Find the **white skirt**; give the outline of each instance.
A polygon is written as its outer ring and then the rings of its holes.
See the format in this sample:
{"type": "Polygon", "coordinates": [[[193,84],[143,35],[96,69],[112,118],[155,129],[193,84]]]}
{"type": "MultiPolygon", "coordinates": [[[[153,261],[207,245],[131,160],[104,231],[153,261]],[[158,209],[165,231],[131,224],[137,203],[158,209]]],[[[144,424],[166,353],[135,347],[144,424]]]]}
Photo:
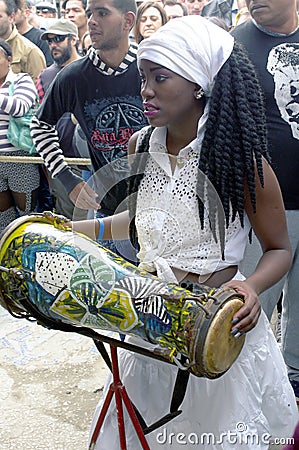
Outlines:
{"type": "MultiPolygon", "coordinates": [[[[182,449],[235,450],[239,448],[254,450],[268,449],[270,438],[291,438],[299,417],[294,394],[289,382],[285,365],[268,320],[263,311],[256,327],[247,334],[244,346],[237,360],[223,376],[215,380],[190,376],[185,397],[180,408],[183,412],[175,419],[146,436],[147,441],[151,450],[178,450],[182,449]]],[[[130,398],[142,415],[146,423],[150,425],[168,413],[177,372],[176,367],[129,351],[119,350],[118,355],[121,379],[130,398]]],[[[120,446],[115,403],[113,399],[95,446],[95,450],[119,450],[120,446]]],[[[142,449],[135,431],[126,413],[125,422],[127,449],[132,450],[142,449]]],[[[103,397],[96,410],[93,418],[90,437],[96,424],[111,381],[109,376],[104,390],[103,397]]]]}

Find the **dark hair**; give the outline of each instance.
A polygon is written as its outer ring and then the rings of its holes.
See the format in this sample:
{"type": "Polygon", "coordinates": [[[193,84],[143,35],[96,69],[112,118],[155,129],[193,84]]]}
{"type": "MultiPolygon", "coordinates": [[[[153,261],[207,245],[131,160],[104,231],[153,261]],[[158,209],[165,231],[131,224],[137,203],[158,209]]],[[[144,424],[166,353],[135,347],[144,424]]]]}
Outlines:
{"type": "Polygon", "coordinates": [[[0,38],[0,48],[3,50],[6,57],[6,58],[11,57],[12,57],[12,49],[10,45],[3,39],[0,38]]]}
{"type": "Polygon", "coordinates": [[[120,12],[125,13],[130,11],[136,14],[137,10],[136,1],[134,0],[114,0],[113,2],[113,6],[120,11],[120,12]]]}
{"type": "MultiPolygon", "coordinates": [[[[255,166],[256,164],[259,180],[263,186],[262,156],[270,160],[267,148],[267,136],[263,94],[253,66],[241,44],[235,43],[233,50],[229,58],[216,76],[210,100],[210,109],[200,155],[198,169],[207,176],[219,195],[225,214],[226,228],[238,215],[242,226],[244,226],[244,211],[245,203],[244,182],[247,183],[250,195],[250,200],[254,211],[256,210],[255,181],[255,166]]],[[[147,158],[150,134],[149,133],[135,152],[144,154],[144,158],[134,158],[132,168],[132,174],[141,174],[130,178],[128,182],[129,200],[128,205],[131,219],[130,232],[130,238],[134,244],[136,240],[136,231],[134,219],[136,211],[136,195],[129,195],[136,193],[142,179],[147,158]]],[[[216,233],[217,214],[212,199],[208,206],[209,216],[212,232],[216,233]]],[[[199,198],[199,213],[202,227],[204,222],[204,206],[199,198]]],[[[199,176],[197,190],[201,199],[204,187],[199,183],[199,176]]],[[[224,247],[224,233],[220,237],[222,248],[224,247]]]]}
{"type": "Polygon", "coordinates": [[[230,29],[229,27],[224,20],[224,19],[221,18],[216,16],[210,16],[205,19],[208,20],[221,28],[228,32],[230,29]]]}
{"type": "Polygon", "coordinates": [[[162,21],[162,25],[164,25],[168,20],[166,13],[164,9],[160,4],[155,2],[156,1],[145,1],[138,6],[137,10],[136,19],[134,27],[134,37],[135,41],[139,44],[143,39],[143,38],[140,33],[139,28],[141,18],[143,14],[148,8],[152,7],[156,8],[159,12],[161,16],[162,21]]]}
{"type": "Polygon", "coordinates": [[[16,4],[15,0],[3,0],[6,6],[6,14],[11,17],[12,13],[16,13],[17,9],[18,9],[16,4]]]}
{"type": "MultiPolygon", "coordinates": [[[[83,9],[86,10],[87,4],[87,0],[76,0],[80,2],[81,2],[83,9]]],[[[70,0],[64,0],[64,1],[61,6],[62,6],[62,9],[66,9],[66,5],[68,1],[72,1],[70,0]]]]}
{"type": "Polygon", "coordinates": [[[91,43],[86,49],[85,44],[86,39],[90,36],[90,35],[89,31],[86,31],[82,37],[81,43],[82,49],[83,56],[84,55],[86,55],[88,50],[90,50],[88,49],[93,46],[92,45],[91,43]]]}

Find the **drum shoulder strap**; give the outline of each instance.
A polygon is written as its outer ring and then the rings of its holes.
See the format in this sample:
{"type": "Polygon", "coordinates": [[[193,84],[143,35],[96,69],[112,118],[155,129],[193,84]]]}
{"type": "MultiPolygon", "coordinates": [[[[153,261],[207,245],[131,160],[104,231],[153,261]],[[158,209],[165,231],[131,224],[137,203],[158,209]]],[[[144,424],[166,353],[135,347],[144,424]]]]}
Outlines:
{"type": "Polygon", "coordinates": [[[179,409],[184,399],[186,393],[188,382],[190,376],[190,372],[186,370],[178,369],[178,370],[174,387],[172,397],[170,408],[170,412],[154,423],[143,430],[144,434],[148,434],[164,425],[174,419],[183,412],[179,409]]]}

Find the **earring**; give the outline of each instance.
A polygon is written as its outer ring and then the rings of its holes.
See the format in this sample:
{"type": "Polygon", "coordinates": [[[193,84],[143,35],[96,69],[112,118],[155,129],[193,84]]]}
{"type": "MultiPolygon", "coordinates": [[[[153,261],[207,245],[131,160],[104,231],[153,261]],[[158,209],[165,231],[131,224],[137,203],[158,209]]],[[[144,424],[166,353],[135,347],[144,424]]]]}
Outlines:
{"type": "Polygon", "coordinates": [[[194,92],[194,97],[198,100],[200,100],[204,95],[204,91],[202,87],[198,87],[200,88],[198,90],[194,92]]]}

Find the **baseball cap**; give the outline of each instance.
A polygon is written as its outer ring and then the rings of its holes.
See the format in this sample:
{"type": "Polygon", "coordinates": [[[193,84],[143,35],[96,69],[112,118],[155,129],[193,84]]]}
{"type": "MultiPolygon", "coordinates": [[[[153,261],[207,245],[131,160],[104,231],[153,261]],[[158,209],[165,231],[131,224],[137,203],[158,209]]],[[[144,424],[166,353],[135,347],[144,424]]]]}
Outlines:
{"type": "Polygon", "coordinates": [[[35,4],[36,9],[39,10],[47,10],[53,12],[57,12],[57,10],[56,5],[52,3],[47,1],[42,1],[44,2],[39,2],[35,4]]]}
{"type": "Polygon", "coordinates": [[[40,39],[45,40],[48,38],[48,34],[61,35],[71,35],[78,36],[78,31],[77,27],[74,23],[67,19],[62,18],[55,21],[49,25],[47,29],[40,37],[40,39]]]}

